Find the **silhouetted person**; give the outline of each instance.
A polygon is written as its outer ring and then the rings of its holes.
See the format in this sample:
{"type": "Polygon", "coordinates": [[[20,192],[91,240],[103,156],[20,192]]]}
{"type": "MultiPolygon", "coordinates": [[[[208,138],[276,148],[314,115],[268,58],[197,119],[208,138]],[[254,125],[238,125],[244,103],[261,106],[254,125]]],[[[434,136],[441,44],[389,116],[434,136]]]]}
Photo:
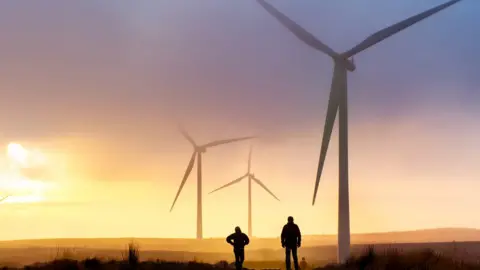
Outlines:
{"type": "Polygon", "coordinates": [[[289,270],[291,269],[290,256],[291,252],[294,262],[295,270],[299,270],[298,259],[297,254],[297,250],[301,245],[301,235],[299,227],[293,222],[293,217],[289,216],[288,218],[288,222],[283,228],[281,235],[281,245],[285,248],[286,256],[286,269],[289,270]]]}
{"type": "Polygon", "coordinates": [[[241,230],[239,226],[235,227],[235,233],[234,233],[230,235],[226,238],[226,241],[234,247],[235,262],[236,268],[237,270],[241,270],[243,267],[244,257],[244,247],[249,244],[249,239],[247,235],[241,232],[241,230]]]}

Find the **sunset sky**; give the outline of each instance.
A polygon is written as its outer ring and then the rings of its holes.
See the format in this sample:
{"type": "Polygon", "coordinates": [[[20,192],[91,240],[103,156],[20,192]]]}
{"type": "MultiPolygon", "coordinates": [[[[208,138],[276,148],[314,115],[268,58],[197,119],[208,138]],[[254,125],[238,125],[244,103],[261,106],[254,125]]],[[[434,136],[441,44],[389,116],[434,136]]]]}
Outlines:
{"type": "MultiPolygon", "coordinates": [[[[235,136],[259,135],[254,142],[253,171],[282,201],[277,202],[258,186],[253,187],[253,223],[255,236],[277,236],[288,215],[294,216],[304,234],[335,234],[337,226],[338,147],[336,128],[331,143],[315,206],[311,206],[315,176],[333,66],[331,59],[300,42],[254,1],[57,1],[10,1],[0,1],[0,146],[0,196],[11,194],[0,206],[0,239],[71,237],[195,237],[196,203],[196,175],[191,174],[173,212],[168,212],[192,152],[190,144],[179,134],[176,125],[181,122],[198,143],[235,136]]],[[[480,72],[480,38],[477,27],[480,10],[480,1],[465,0],[355,56],[357,71],[349,74],[351,231],[355,233],[442,227],[480,228],[480,217],[478,213],[480,182],[480,72]]],[[[272,1],[276,7],[337,51],[346,51],[375,31],[440,3],[445,0],[292,1],[272,1]]],[[[204,237],[223,237],[237,225],[247,230],[247,183],[243,182],[210,196],[208,192],[245,174],[249,141],[210,149],[204,156],[204,237]]]]}

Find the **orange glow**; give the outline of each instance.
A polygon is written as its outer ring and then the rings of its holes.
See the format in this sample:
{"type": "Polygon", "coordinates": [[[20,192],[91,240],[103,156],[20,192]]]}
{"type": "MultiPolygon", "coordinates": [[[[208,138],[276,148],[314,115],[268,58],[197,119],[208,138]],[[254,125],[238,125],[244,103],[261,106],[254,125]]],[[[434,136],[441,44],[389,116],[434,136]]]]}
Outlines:
{"type": "MultiPolygon", "coordinates": [[[[38,146],[45,159],[41,162],[24,162],[47,168],[48,174],[42,179],[30,179],[22,175],[20,169],[8,167],[11,157],[4,160],[0,179],[2,196],[9,191],[14,195],[1,203],[0,211],[4,218],[0,239],[63,237],[146,237],[191,238],[195,237],[196,189],[196,174],[191,174],[173,212],[168,212],[181,180],[191,149],[181,136],[173,132],[155,146],[163,150],[152,153],[138,149],[151,149],[152,143],[131,144],[119,139],[99,136],[95,138],[63,138],[40,142],[31,142],[22,148],[15,146],[11,155],[19,162],[25,160],[25,152],[33,152],[27,145],[38,146]],[[35,230],[24,225],[35,219],[35,230]]],[[[471,214],[471,206],[478,204],[476,192],[480,187],[476,162],[480,157],[473,149],[478,149],[477,129],[462,130],[459,123],[448,125],[440,132],[431,127],[433,115],[424,114],[423,118],[417,117],[415,122],[407,119],[391,124],[373,122],[365,125],[352,125],[350,181],[351,227],[353,233],[391,231],[444,227],[480,227],[480,217],[471,214]],[[379,140],[375,133],[377,129],[388,130],[382,133],[384,140],[379,140]]],[[[320,183],[318,200],[315,206],[311,206],[312,193],[319,151],[320,128],[307,136],[285,140],[280,143],[254,142],[253,171],[282,201],[278,202],[260,188],[253,186],[253,230],[256,237],[277,237],[288,215],[293,215],[304,234],[335,234],[337,229],[338,147],[334,133],[325,166],[325,174],[320,183]]],[[[224,237],[238,224],[244,231],[247,227],[247,183],[240,183],[208,196],[211,190],[244,174],[247,167],[248,145],[239,144],[228,147],[208,150],[203,160],[204,224],[204,237],[224,237]]],[[[473,121],[464,115],[464,122],[473,121]]]]}

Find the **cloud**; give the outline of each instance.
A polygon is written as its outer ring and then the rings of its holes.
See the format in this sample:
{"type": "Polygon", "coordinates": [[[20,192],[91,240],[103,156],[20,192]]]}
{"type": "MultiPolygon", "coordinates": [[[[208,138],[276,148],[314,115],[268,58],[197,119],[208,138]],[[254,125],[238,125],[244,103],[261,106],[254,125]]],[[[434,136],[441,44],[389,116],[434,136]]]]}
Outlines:
{"type": "MultiPolygon", "coordinates": [[[[176,123],[184,123],[201,142],[224,137],[255,134],[260,136],[258,143],[271,145],[310,138],[321,138],[332,72],[331,60],[301,43],[255,3],[225,3],[221,1],[195,5],[151,3],[133,5],[122,1],[107,3],[81,2],[67,5],[60,1],[50,1],[48,5],[33,3],[2,3],[0,24],[6,36],[0,55],[4,60],[0,65],[2,77],[0,87],[5,98],[0,101],[0,120],[5,139],[47,140],[60,137],[94,138],[95,145],[86,146],[76,158],[77,174],[100,179],[119,179],[136,177],[132,172],[140,170],[150,173],[154,164],[176,160],[162,155],[178,155],[185,143],[176,132],[176,123]],[[52,10],[63,10],[54,16],[52,10]]],[[[464,2],[431,18],[364,52],[356,58],[357,70],[349,74],[350,124],[353,128],[374,122],[384,126],[394,126],[400,121],[411,121],[428,112],[423,109],[426,105],[432,112],[450,110],[454,99],[457,107],[475,113],[479,97],[475,90],[480,82],[474,72],[478,56],[475,45],[480,43],[471,26],[479,4],[464,2]]],[[[378,17],[371,17],[371,9],[361,4],[347,7],[340,3],[291,3],[283,1],[275,4],[286,14],[337,50],[349,48],[378,29],[425,9],[436,3],[403,2],[399,5],[377,1],[378,17]],[[332,16],[340,12],[346,16],[332,16]]]]}

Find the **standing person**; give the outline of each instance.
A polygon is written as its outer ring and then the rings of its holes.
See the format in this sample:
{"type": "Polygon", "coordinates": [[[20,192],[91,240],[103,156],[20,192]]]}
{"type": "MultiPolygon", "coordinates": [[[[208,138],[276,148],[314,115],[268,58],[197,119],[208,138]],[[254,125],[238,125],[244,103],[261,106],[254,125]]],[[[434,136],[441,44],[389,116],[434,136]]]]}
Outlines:
{"type": "Polygon", "coordinates": [[[241,232],[241,230],[239,226],[235,227],[235,232],[227,237],[226,240],[228,243],[234,247],[234,251],[235,259],[236,270],[240,270],[243,268],[244,256],[245,258],[244,251],[244,247],[249,244],[249,239],[247,235],[241,232]]]}
{"type": "Polygon", "coordinates": [[[299,227],[293,222],[293,216],[288,216],[288,222],[283,228],[281,235],[281,243],[283,248],[285,248],[286,256],[285,263],[286,261],[286,269],[291,270],[290,253],[291,253],[293,258],[295,270],[299,270],[299,267],[297,254],[297,250],[301,245],[301,235],[299,227]]]}
{"type": "Polygon", "coordinates": [[[302,257],[302,261],[300,263],[300,269],[302,270],[306,270],[308,267],[308,265],[305,259],[305,257],[302,257]]]}

